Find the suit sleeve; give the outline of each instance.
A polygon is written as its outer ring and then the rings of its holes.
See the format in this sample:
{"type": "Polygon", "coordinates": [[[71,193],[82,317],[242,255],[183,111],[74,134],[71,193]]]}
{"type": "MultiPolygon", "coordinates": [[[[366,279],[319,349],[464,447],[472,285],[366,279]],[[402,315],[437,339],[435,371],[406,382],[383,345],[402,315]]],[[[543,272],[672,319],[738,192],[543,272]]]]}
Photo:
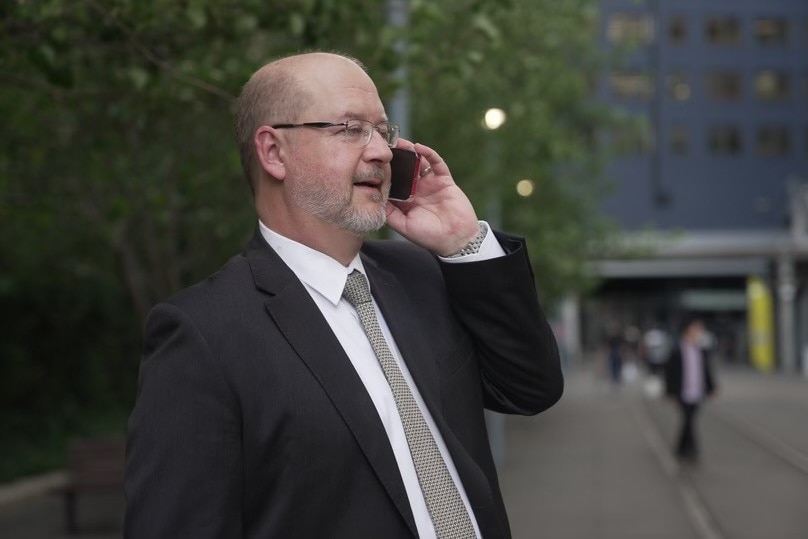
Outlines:
{"type": "Polygon", "coordinates": [[[665,379],[665,391],[666,395],[672,398],[679,398],[682,386],[682,364],[681,353],[677,350],[671,353],[666,362],[664,371],[665,379]]]}
{"type": "Polygon", "coordinates": [[[194,538],[225,538],[242,537],[241,498],[242,489],[239,410],[235,398],[220,371],[202,334],[183,311],[171,304],[161,304],[153,309],[147,320],[137,399],[129,423],[125,488],[126,492],[126,508],[124,535],[127,539],[194,538]]]}
{"type": "Polygon", "coordinates": [[[538,300],[532,271],[523,240],[499,233],[498,238],[506,252],[505,256],[482,261],[459,264],[440,264],[454,311],[472,337],[477,353],[486,407],[494,411],[529,415],[541,412],[554,404],[563,394],[563,381],[557,344],[538,300]]]}

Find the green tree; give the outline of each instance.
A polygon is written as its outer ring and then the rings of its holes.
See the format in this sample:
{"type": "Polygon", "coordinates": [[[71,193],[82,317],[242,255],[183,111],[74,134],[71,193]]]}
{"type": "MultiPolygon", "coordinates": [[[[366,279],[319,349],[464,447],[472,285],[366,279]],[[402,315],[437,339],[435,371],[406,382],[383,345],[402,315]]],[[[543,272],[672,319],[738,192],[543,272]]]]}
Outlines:
{"type": "Polygon", "coordinates": [[[413,137],[439,150],[483,215],[490,200],[501,205],[504,227],[528,237],[542,290],[548,300],[581,285],[587,245],[605,229],[593,210],[599,160],[592,135],[607,118],[593,103],[591,91],[598,60],[594,47],[595,0],[411,0],[408,28],[389,26],[386,3],[380,0],[8,0],[0,5],[0,212],[0,315],[6,331],[0,341],[0,438],[25,432],[34,440],[30,417],[54,417],[73,432],[77,413],[119,403],[125,408],[133,398],[141,321],[152,304],[216,269],[246,241],[256,224],[249,191],[242,177],[232,127],[232,100],[251,73],[270,58],[306,49],[341,50],[362,59],[386,99],[405,84],[411,95],[413,137]],[[486,133],[479,125],[484,110],[493,105],[507,110],[510,119],[499,131],[486,133]],[[519,198],[512,187],[519,178],[531,178],[538,187],[534,197],[519,198]],[[404,82],[395,73],[404,64],[410,73],[404,82]]]}
{"type": "Polygon", "coordinates": [[[594,101],[595,80],[603,60],[597,50],[597,2],[590,0],[510,0],[506,6],[490,3],[475,12],[456,34],[449,30],[462,13],[434,6],[431,2],[415,2],[418,24],[413,26],[410,65],[416,137],[440,148],[459,181],[474,200],[481,214],[500,220],[504,228],[527,236],[541,292],[549,302],[589,284],[584,268],[590,250],[607,239],[613,227],[597,213],[595,203],[605,187],[599,176],[605,155],[595,142],[598,131],[614,122],[612,114],[594,101]],[[481,125],[484,112],[492,106],[505,110],[508,119],[497,131],[486,131],[481,125]],[[536,189],[528,198],[517,195],[515,185],[521,179],[531,179],[536,189]]]}

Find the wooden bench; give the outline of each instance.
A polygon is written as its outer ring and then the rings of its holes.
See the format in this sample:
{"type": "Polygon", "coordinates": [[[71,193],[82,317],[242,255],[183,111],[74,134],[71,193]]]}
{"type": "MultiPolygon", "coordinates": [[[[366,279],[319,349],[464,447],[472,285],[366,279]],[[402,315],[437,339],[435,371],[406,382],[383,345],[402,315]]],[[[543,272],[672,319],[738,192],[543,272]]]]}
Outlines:
{"type": "Polygon", "coordinates": [[[69,534],[78,534],[77,507],[77,498],[82,493],[103,491],[120,490],[123,486],[125,462],[125,437],[120,435],[80,439],[76,440],[69,444],[67,479],[65,486],[61,489],[64,495],[66,516],[66,529],[69,534]]]}

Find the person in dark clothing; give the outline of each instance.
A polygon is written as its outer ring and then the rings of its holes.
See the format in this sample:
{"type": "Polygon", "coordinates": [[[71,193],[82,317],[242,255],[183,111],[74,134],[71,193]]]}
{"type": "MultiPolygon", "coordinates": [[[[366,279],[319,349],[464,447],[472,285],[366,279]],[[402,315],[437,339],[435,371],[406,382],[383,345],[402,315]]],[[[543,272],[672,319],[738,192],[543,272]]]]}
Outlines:
{"type": "Polygon", "coordinates": [[[681,423],[675,451],[678,457],[685,460],[694,460],[698,458],[699,450],[695,427],[696,417],[701,403],[715,392],[716,386],[708,351],[705,345],[707,336],[703,321],[697,317],[690,316],[685,318],[680,335],[679,343],[674,347],[665,369],[666,394],[678,404],[681,416],[681,423]]]}

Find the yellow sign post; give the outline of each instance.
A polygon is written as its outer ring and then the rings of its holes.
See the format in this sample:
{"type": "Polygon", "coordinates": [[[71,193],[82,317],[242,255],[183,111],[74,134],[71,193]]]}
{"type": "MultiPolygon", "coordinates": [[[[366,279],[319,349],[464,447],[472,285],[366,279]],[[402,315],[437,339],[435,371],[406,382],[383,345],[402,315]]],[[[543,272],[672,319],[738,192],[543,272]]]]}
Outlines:
{"type": "Polygon", "coordinates": [[[764,372],[771,372],[775,366],[773,303],[771,290],[763,279],[754,276],[747,279],[748,324],[751,364],[757,369],[764,372]]]}

